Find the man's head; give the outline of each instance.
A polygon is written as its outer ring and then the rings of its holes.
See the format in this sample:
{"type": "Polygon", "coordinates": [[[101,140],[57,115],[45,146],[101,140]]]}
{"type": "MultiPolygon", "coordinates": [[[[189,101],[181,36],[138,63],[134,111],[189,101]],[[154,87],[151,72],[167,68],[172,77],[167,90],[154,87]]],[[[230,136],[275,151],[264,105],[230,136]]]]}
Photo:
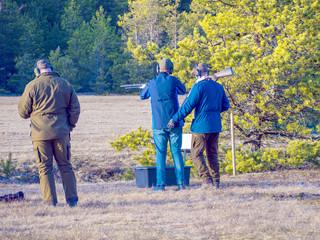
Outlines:
{"type": "Polygon", "coordinates": [[[208,68],[207,68],[206,64],[202,63],[197,63],[199,64],[196,64],[194,68],[191,72],[191,74],[195,75],[195,77],[197,77],[207,75],[209,74],[208,68]]]}
{"type": "Polygon", "coordinates": [[[52,66],[48,61],[44,59],[41,59],[39,60],[35,63],[34,73],[35,71],[36,76],[37,76],[42,73],[47,72],[55,71],[54,70],[52,66]]]}
{"type": "Polygon", "coordinates": [[[160,72],[166,72],[170,74],[172,74],[173,70],[173,62],[172,64],[171,60],[164,58],[166,59],[162,59],[159,64],[158,69],[157,71],[160,72]]]}

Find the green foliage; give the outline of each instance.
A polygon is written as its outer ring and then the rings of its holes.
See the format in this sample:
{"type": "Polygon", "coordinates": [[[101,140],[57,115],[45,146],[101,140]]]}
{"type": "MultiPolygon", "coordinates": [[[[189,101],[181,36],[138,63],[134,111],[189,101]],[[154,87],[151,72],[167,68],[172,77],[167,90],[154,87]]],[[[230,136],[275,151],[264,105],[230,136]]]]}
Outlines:
{"type": "MultiPolygon", "coordinates": [[[[257,151],[252,152],[248,150],[242,150],[241,147],[236,149],[236,169],[237,173],[257,172],[275,170],[284,167],[285,163],[284,152],[280,150],[276,149],[267,149],[263,150],[261,149],[257,151]]],[[[226,154],[225,158],[225,162],[221,162],[221,168],[222,172],[225,172],[230,174],[233,172],[232,163],[232,153],[230,148],[226,154]]]]}
{"type": "Polygon", "coordinates": [[[14,93],[19,93],[23,92],[25,85],[29,82],[35,78],[34,71],[33,72],[34,64],[33,58],[32,54],[26,53],[24,55],[19,57],[15,59],[16,61],[16,68],[19,69],[18,73],[11,76],[11,77],[7,82],[8,88],[12,90],[10,91],[14,93]]]}
{"type": "MultiPolygon", "coordinates": [[[[0,33],[0,57],[1,55],[0,62],[0,88],[6,90],[10,90],[7,85],[7,81],[10,77],[10,76],[16,72],[15,65],[15,58],[19,56],[21,49],[21,45],[19,41],[20,34],[23,28],[22,25],[23,25],[21,16],[15,12],[8,12],[0,11],[0,20],[1,24],[0,33]]],[[[2,9],[15,9],[19,6],[13,1],[8,0],[2,3],[2,9]]]]}
{"type": "MultiPolygon", "coordinates": [[[[164,54],[159,55],[161,49],[169,48],[170,49],[176,49],[178,46],[178,41],[183,39],[189,32],[192,32],[192,27],[195,23],[196,19],[191,23],[187,21],[188,16],[185,14],[184,10],[188,9],[190,2],[177,0],[178,1],[172,1],[164,0],[160,1],[142,0],[138,0],[136,1],[128,1],[129,11],[120,18],[118,23],[125,33],[125,39],[128,39],[126,45],[126,50],[131,54],[134,59],[129,61],[130,65],[139,65],[138,71],[134,68],[129,69],[130,77],[131,79],[126,82],[129,83],[136,82],[141,83],[146,82],[156,75],[155,69],[157,64],[162,57],[169,57],[164,54]]],[[[183,67],[187,67],[185,63],[181,63],[183,67]]],[[[180,66],[175,65],[175,69],[180,66]]],[[[184,78],[180,79],[184,82],[184,78]]]]}
{"type": "Polygon", "coordinates": [[[61,27],[65,32],[67,36],[67,37],[71,37],[73,34],[74,30],[79,28],[85,20],[84,17],[84,13],[82,12],[81,5],[78,1],[76,2],[75,0],[71,0],[68,5],[65,9],[61,19],[61,27]]]}
{"type": "Polygon", "coordinates": [[[64,78],[70,82],[76,91],[79,91],[84,85],[85,84],[76,79],[79,75],[79,71],[72,59],[68,55],[64,56],[61,52],[60,47],[58,47],[55,51],[51,51],[50,53],[49,60],[52,65],[55,66],[55,71],[58,72],[61,77],[64,78]]]}
{"type": "Polygon", "coordinates": [[[54,68],[66,79],[72,83],[77,91],[95,91],[100,94],[117,91],[119,84],[117,82],[125,71],[121,66],[125,66],[128,56],[123,55],[122,42],[120,36],[116,31],[118,27],[116,23],[119,15],[127,11],[127,0],[112,1],[82,0],[77,1],[71,0],[63,0],[46,2],[37,0],[19,1],[3,1],[0,13],[0,20],[2,24],[0,31],[0,55],[5,57],[0,59],[0,88],[15,93],[22,93],[25,84],[34,78],[33,70],[34,62],[40,58],[52,59],[54,68]],[[21,11],[14,11],[23,3],[28,3],[21,11]]]}
{"type": "Polygon", "coordinates": [[[8,95],[12,92],[8,91],[4,90],[5,89],[0,89],[0,95],[8,95]]]}
{"type": "MultiPolygon", "coordinates": [[[[290,142],[285,150],[279,149],[273,149],[269,148],[265,149],[260,149],[257,151],[251,151],[242,149],[243,146],[236,148],[236,169],[237,173],[245,173],[267,171],[271,171],[279,169],[290,168],[296,168],[304,166],[320,167],[320,142],[316,142],[301,140],[295,140],[290,142]]],[[[227,173],[231,174],[233,172],[232,163],[232,156],[231,149],[227,149],[225,155],[225,160],[220,163],[221,172],[227,173]]]]}
{"type": "MultiPolygon", "coordinates": [[[[131,131],[120,137],[115,139],[115,140],[110,142],[111,147],[116,149],[118,152],[124,150],[128,151],[132,156],[132,160],[138,163],[142,166],[155,166],[156,164],[155,160],[156,154],[156,150],[152,135],[149,130],[144,130],[139,126],[136,131],[131,131]]],[[[170,147],[168,147],[167,152],[167,165],[173,165],[173,161],[172,156],[170,151],[170,147]]]]}
{"type": "Polygon", "coordinates": [[[95,15],[90,22],[90,26],[91,30],[90,32],[92,40],[92,48],[90,53],[89,51],[89,68],[92,73],[91,83],[92,89],[96,92],[101,93],[112,89],[112,77],[109,72],[117,58],[118,58],[121,52],[121,49],[119,45],[120,40],[119,36],[115,33],[115,29],[110,25],[111,19],[106,16],[102,7],[98,10],[95,15]]]}
{"type": "Polygon", "coordinates": [[[127,169],[121,176],[120,174],[120,179],[123,179],[127,181],[129,180],[133,180],[134,178],[134,173],[133,169],[129,168],[131,169],[127,169]]]}
{"type": "Polygon", "coordinates": [[[103,94],[107,91],[114,91],[114,81],[124,69],[114,67],[121,64],[125,61],[125,58],[122,56],[123,52],[119,43],[121,38],[116,34],[115,29],[111,24],[111,19],[107,17],[102,7],[101,6],[89,22],[82,21],[81,15],[78,14],[79,7],[73,0],[68,8],[68,12],[76,17],[72,18],[67,14],[63,20],[65,22],[64,27],[69,33],[70,37],[67,43],[68,47],[65,57],[65,60],[71,60],[69,65],[74,74],[74,81],[80,91],[94,91],[99,94],[103,94]],[[69,26],[71,25],[77,26],[75,29],[69,26]]]}
{"type": "MultiPolygon", "coordinates": [[[[232,77],[218,80],[224,85],[234,112],[236,129],[243,140],[260,149],[263,138],[273,135],[288,137],[308,138],[311,132],[318,128],[320,111],[319,104],[320,89],[319,72],[320,51],[318,17],[320,10],[320,2],[311,0],[301,1],[275,1],[257,0],[253,1],[241,0],[236,0],[229,4],[222,1],[213,1],[194,0],[191,4],[192,11],[180,13],[178,24],[179,29],[189,33],[178,40],[177,48],[173,48],[168,44],[147,37],[161,28],[160,17],[156,19],[156,28],[148,28],[148,17],[151,12],[144,12],[145,8],[139,8],[140,4],[150,2],[147,0],[133,1],[129,12],[119,23],[128,33],[129,39],[127,47],[132,56],[143,64],[149,64],[153,59],[159,60],[164,57],[172,58],[175,66],[174,75],[178,76],[190,88],[195,80],[189,74],[195,63],[204,62],[209,65],[211,73],[219,71],[231,66],[236,74],[232,77]],[[144,29],[135,28],[137,22],[144,29]]],[[[170,9],[174,13],[171,3],[164,1],[158,4],[164,9],[170,9]]],[[[176,26],[172,18],[168,17],[172,23],[167,26],[176,26]]],[[[224,129],[229,122],[223,121],[224,129]]],[[[159,10],[159,17],[163,13],[159,10]]]]}
{"type": "Polygon", "coordinates": [[[319,167],[320,165],[320,143],[319,141],[315,142],[303,140],[296,140],[289,142],[289,143],[286,150],[288,159],[287,160],[289,165],[291,165],[295,167],[299,167],[305,164],[310,164],[315,167],[319,167]]]}
{"type": "Polygon", "coordinates": [[[138,127],[136,132],[131,131],[124,135],[110,142],[111,146],[118,151],[126,150],[132,154],[133,160],[139,163],[143,166],[155,166],[155,161],[154,157],[156,154],[156,152],[151,133],[147,130],[144,130],[140,127],[138,127]]]}
{"type": "Polygon", "coordinates": [[[230,66],[234,68],[235,76],[230,79],[223,79],[219,80],[224,86],[234,109],[236,128],[241,135],[259,148],[262,136],[277,135],[290,137],[310,134],[311,130],[304,120],[317,113],[309,111],[310,108],[319,113],[319,95],[320,91],[319,70],[319,56],[315,53],[319,52],[319,28],[316,19],[320,11],[320,3],[311,0],[303,1],[289,1],[280,5],[278,1],[270,1],[260,0],[249,2],[245,0],[237,0],[232,2],[236,7],[221,3],[217,3],[218,8],[214,8],[212,4],[205,4],[204,8],[211,9],[216,14],[208,14],[199,22],[204,34],[194,34],[193,39],[186,39],[182,42],[184,49],[177,49],[183,54],[182,50],[192,49],[196,47],[202,51],[198,58],[208,63],[213,71],[218,71],[230,66]]]}
{"type": "Polygon", "coordinates": [[[9,178],[12,172],[15,168],[15,167],[12,163],[12,153],[9,153],[8,160],[6,161],[2,159],[1,162],[1,167],[0,172],[4,174],[6,178],[9,178]]]}
{"type": "MultiPolygon", "coordinates": [[[[80,92],[94,91],[100,94],[112,92],[124,93],[124,89],[119,88],[120,84],[145,83],[156,75],[155,71],[157,63],[163,57],[170,58],[174,64],[174,74],[190,89],[194,82],[190,72],[194,65],[199,62],[208,63],[211,73],[233,66],[235,76],[218,80],[224,87],[232,105],[237,136],[242,140],[253,145],[258,149],[262,146],[263,139],[271,135],[293,138],[309,139],[320,132],[320,77],[319,66],[320,56],[319,1],[309,0],[299,1],[253,0],[214,1],[204,0],[163,0],[159,1],[145,0],[77,0],[42,1],[38,0],[19,1],[7,0],[2,3],[0,15],[0,56],[0,86],[1,92],[21,93],[28,82],[33,79],[33,63],[40,58],[49,58],[56,70],[80,92]],[[18,9],[22,2],[28,5],[20,11],[5,11],[9,9],[18,9]]],[[[223,129],[228,129],[229,119],[223,116],[223,129]]],[[[185,128],[189,128],[192,117],[187,117],[185,128]]],[[[257,154],[253,159],[259,159],[257,154]]]]}

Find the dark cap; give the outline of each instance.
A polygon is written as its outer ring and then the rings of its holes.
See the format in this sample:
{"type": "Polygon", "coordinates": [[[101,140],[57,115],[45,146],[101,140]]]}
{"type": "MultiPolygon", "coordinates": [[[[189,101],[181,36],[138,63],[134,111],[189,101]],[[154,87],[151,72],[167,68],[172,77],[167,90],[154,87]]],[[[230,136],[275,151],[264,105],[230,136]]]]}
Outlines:
{"type": "Polygon", "coordinates": [[[162,59],[159,64],[159,67],[160,71],[171,70],[173,69],[173,62],[172,64],[171,60],[164,58],[166,59],[162,59]]]}
{"type": "Polygon", "coordinates": [[[36,66],[39,70],[41,69],[52,68],[51,64],[46,60],[44,59],[39,60],[37,61],[36,66]]]}

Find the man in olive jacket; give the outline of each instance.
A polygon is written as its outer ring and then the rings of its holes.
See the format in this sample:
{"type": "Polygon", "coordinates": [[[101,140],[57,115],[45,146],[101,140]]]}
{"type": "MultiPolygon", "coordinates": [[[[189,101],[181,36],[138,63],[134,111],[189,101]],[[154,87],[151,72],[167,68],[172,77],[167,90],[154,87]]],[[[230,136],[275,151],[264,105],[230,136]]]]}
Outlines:
{"type": "Polygon", "coordinates": [[[60,172],[67,203],[72,207],[76,205],[78,201],[76,186],[76,180],[70,160],[70,132],[75,127],[79,117],[80,111],[80,105],[76,94],[69,82],[60,77],[58,73],[54,72],[50,63],[43,59],[36,62],[35,70],[36,78],[26,85],[24,92],[20,99],[18,106],[18,110],[21,117],[25,119],[31,118],[31,139],[33,144],[36,161],[38,165],[41,189],[44,201],[50,205],[56,206],[57,202],[57,197],[53,172],[53,156],[55,159],[60,172]]]}

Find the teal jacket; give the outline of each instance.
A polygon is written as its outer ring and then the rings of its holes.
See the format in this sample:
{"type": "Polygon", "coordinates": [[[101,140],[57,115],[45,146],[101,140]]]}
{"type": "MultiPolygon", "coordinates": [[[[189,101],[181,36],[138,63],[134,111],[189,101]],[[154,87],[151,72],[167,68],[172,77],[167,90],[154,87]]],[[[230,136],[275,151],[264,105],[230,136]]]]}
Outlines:
{"type": "MultiPolygon", "coordinates": [[[[163,72],[156,77],[150,80],[146,85],[140,92],[140,97],[142,100],[147,99],[151,97],[151,103],[153,123],[153,129],[163,129],[167,128],[167,124],[172,117],[179,109],[178,94],[185,94],[186,90],[185,86],[175,77],[163,72]]],[[[176,127],[179,126],[183,126],[183,121],[177,121],[176,127]]]]}
{"type": "Polygon", "coordinates": [[[229,109],[229,102],[222,85],[210,79],[199,82],[195,84],[186,100],[177,113],[173,117],[174,122],[178,122],[183,119],[191,113],[194,108],[194,119],[192,120],[191,131],[195,133],[216,133],[221,132],[222,128],[221,119],[220,113],[229,109]]]}

